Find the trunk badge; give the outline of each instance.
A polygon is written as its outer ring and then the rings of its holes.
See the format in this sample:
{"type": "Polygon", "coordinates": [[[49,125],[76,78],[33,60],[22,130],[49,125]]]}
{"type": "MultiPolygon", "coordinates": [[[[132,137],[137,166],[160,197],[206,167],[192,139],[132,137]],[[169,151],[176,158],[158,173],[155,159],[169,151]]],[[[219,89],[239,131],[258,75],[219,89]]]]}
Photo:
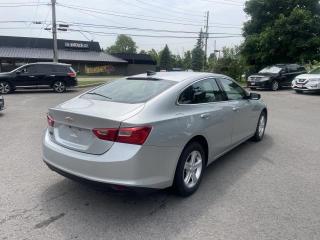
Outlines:
{"type": "Polygon", "coordinates": [[[65,117],[65,121],[69,123],[70,123],[74,121],[72,117],[65,117]]]}

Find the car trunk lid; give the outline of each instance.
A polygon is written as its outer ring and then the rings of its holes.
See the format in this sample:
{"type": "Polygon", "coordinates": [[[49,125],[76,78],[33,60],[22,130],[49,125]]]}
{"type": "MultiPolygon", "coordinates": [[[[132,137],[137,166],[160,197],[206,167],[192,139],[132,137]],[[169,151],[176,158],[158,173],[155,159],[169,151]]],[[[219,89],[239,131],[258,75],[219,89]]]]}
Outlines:
{"type": "Polygon", "coordinates": [[[91,154],[102,154],[110,149],[114,142],[110,141],[102,140],[96,137],[92,130],[96,128],[119,128],[122,121],[136,114],[143,108],[144,104],[129,104],[95,100],[91,99],[76,98],[69,101],[49,110],[49,114],[54,120],[54,127],[49,127],[53,141],[60,145],[73,150],[91,154]]]}

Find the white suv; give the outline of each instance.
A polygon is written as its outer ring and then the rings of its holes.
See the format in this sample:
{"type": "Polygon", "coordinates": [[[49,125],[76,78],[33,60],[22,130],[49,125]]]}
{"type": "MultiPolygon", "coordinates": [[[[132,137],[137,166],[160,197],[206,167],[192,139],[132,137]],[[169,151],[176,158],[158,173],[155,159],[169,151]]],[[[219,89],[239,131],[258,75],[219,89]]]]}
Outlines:
{"type": "Polygon", "coordinates": [[[320,67],[319,67],[312,70],[307,74],[298,75],[292,82],[292,87],[297,93],[301,93],[305,91],[320,91],[320,67]]]}

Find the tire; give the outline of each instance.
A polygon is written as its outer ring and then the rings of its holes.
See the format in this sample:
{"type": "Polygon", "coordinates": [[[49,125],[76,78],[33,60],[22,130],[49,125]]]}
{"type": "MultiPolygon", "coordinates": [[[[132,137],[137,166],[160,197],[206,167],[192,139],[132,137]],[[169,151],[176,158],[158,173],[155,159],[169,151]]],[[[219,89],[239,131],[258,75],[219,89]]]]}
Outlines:
{"type": "Polygon", "coordinates": [[[52,86],[53,90],[57,93],[62,93],[66,91],[66,87],[65,82],[61,81],[55,81],[52,86]]]}
{"type": "Polygon", "coordinates": [[[175,174],[173,186],[176,194],[185,197],[192,195],[198,188],[201,182],[206,164],[206,155],[204,149],[200,143],[196,142],[190,142],[184,149],[179,159],[175,174]]]}
{"type": "Polygon", "coordinates": [[[279,90],[280,86],[278,81],[274,80],[276,81],[273,81],[271,85],[271,89],[272,91],[276,91],[279,90]]]}
{"type": "Polygon", "coordinates": [[[12,88],[10,84],[6,81],[0,81],[0,93],[3,94],[7,94],[12,92],[12,88]]]}
{"type": "Polygon", "coordinates": [[[295,90],[296,93],[301,94],[304,92],[301,90],[295,90]]]}
{"type": "Polygon", "coordinates": [[[259,119],[257,124],[256,131],[252,139],[253,141],[258,142],[262,140],[264,136],[266,126],[267,122],[267,115],[265,111],[263,111],[260,115],[259,119]]]}

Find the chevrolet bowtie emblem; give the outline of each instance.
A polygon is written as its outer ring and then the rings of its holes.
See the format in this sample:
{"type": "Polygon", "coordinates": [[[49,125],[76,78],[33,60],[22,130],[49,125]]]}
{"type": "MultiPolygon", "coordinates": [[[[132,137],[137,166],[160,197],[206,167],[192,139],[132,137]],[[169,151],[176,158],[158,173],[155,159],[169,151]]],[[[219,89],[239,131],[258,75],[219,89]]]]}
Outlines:
{"type": "Polygon", "coordinates": [[[69,122],[73,122],[74,121],[72,117],[65,117],[65,121],[71,123],[69,122]]]}

